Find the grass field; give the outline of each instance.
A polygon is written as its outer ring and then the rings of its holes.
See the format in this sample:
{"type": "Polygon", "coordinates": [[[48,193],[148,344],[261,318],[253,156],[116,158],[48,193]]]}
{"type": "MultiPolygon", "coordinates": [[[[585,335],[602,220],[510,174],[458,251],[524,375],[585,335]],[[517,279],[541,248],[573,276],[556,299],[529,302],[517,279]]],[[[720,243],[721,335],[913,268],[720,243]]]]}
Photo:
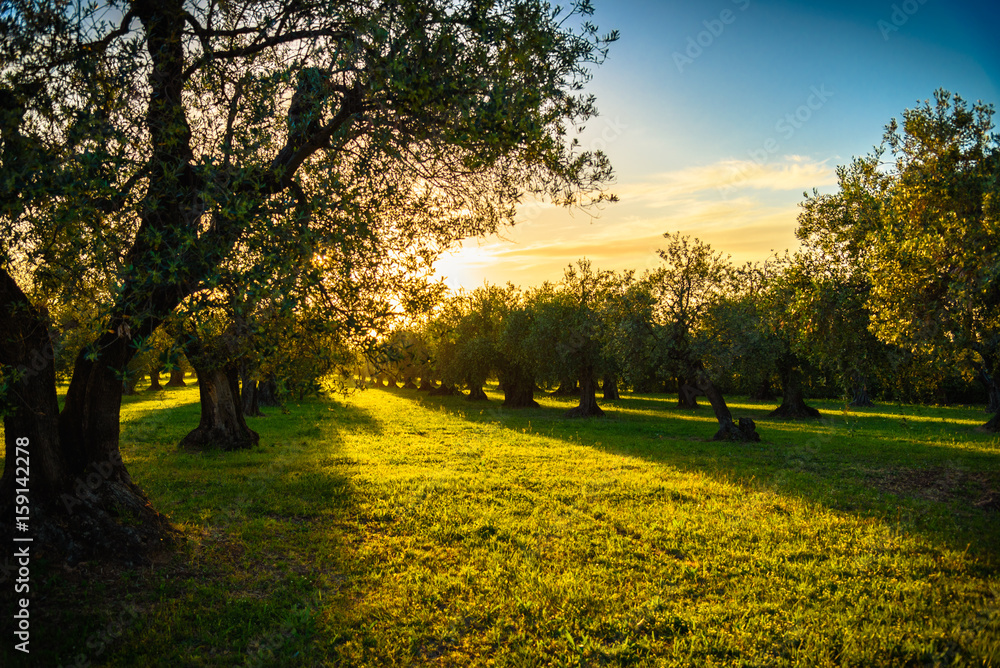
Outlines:
{"type": "Polygon", "coordinates": [[[150,568],[121,571],[95,562],[73,568],[37,563],[32,665],[77,666],[710,665],[1000,665],[1000,439],[973,429],[988,417],[979,409],[886,405],[853,411],[833,402],[814,402],[825,414],[821,422],[776,422],[762,418],[774,405],[732,400],[734,414],[755,416],[763,441],[749,446],[709,442],[716,426],[709,407],[682,412],[668,396],[634,396],[604,406],[607,417],[585,421],[561,417],[573,400],[544,397],[541,409],[504,411],[495,391],[487,405],[399,390],[372,390],[339,400],[308,400],[248,421],[261,435],[261,446],[248,452],[190,454],[175,445],[199,419],[196,387],[125,399],[121,448],[129,469],[156,505],[184,531],[179,549],[150,568]]]}

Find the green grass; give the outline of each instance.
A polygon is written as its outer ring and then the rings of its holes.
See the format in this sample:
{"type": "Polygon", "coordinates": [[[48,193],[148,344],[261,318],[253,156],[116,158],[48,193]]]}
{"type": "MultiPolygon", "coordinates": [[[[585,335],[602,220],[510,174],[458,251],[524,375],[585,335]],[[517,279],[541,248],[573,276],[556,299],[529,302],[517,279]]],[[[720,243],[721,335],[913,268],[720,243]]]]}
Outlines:
{"type": "Polygon", "coordinates": [[[196,387],[129,399],[123,409],[122,455],[136,480],[185,533],[180,548],[148,569],[123,570],[92,562],[73,569],[38,563],[37,665],[181,666],[598,665],[1000,665],[1000,440],[973,429],[987,418],[980,409],[888,405],[852,411],[834,402],[815,402],[827,418],[817,423],[764,420],[773,405],[733,400],[734,414],[755,416],[764,442],[748,445],[712,443],[715,423],[709,408],[679,411],[667,396],[634,396],[605,406],[606,417],[587,421],[562,418],[572,400],[545,397],[537,410],[503,411],[495,391],[486,405],[398,390],[373,390],[335,401],[306,401],[249,422],[261,435],[261,446],[249,452],[190,454],[175,445],[198,420],[196,387]]]}

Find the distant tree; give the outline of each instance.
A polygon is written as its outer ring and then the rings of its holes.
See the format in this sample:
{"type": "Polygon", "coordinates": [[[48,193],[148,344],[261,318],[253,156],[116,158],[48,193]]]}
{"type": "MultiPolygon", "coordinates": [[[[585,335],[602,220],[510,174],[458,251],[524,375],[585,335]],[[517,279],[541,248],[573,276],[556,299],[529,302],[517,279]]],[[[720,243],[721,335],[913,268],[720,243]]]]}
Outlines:
{"type": "Polygon", "coordinates": [[[853,406],[873,406],[871,395],[872,384],[885,375],[897,356],[893,347],[880,340],[870,331],[871,315],[868,304],[872,287],[866,275],[853,266],[832,263],[828,257],[814,251],[796,255],[796,271],[799,275],[788,309],[793,328],[800,333],[796,347],[818,366],[832,370],[853,406]]]}
{"type": "Polygon", "coordinates": [[[814,368],[804,350],[803,338],[810,334],[801,328],[802,323],[794,311],[796,295],[810,291],[810,279],[791,255],[775,259],[775,271],[770,272],[769,278],[758,298],[760,324],[775,346],[773,359],[781,387],[782,402],[768,417],[800,419],[821,417],[819,411],[805,402],[805,380],[814,368]]]}
{"type": "Polygon", "coordinates": [[[540,369],[544,375],[579,385],[579,404],[566,413],[571,417],[587,417],[604,415],[597,402],[596,393],[598,380],[609,367],[605,346],[609,325],[606,318],[610,313],[604,304],[608,298],[613,276],[610,272],[593,269],[589,260],[583,259],[565,269],[562,281],[555,285],[547,284],[533,291],[530,298],[534,319],[529,345],[535,351],[540,369]]]}
{"type": "Polygon", "coordinates": [[[680,234],[668,234],[664,235],[666,247],[657,251],[663,263],[642,277],[652,299],[653,321],[657,326],[652,331],[653,356],[656,360],[658,375],[662,378],[674,377],[678,388],[678,407],[697,408],[695,397],[698,391],[693,379],[704,360],[714,333],[703,326],[708,312],[724,294],[731,269],[728,259],[705,243],[680,234]]]}

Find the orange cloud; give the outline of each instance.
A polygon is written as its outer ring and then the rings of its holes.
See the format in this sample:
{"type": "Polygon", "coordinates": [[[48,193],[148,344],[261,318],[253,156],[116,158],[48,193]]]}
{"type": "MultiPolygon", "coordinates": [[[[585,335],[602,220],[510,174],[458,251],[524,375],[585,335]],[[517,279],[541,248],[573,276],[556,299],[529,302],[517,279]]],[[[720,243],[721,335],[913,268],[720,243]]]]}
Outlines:
{"type": "Polygon", "coordinates": [[[788,155],[780,161],[760,166],[751,161],[730,160],[654,175],[648,181],[622,184],[613,188],[623,201],[609,207],[595,218],[544,205],[529,205],[522,218],[526,221],[503,233],[505,237],[466,242],[461,249],[439,262],[438,271],[453,286],[475,287],[485,280],[494,283],[512,282],[526,286],[560,278],[566,265],[586,256],[599,268],[645,270],[660,262],[655,252],[663,244],[662,234],[678,231],[700,239],[732,257],[733,262],[760,260],[774,253],[798,247],[794,232],[802,191],[836,184],[835,172],[825,163],[788,155]]]}

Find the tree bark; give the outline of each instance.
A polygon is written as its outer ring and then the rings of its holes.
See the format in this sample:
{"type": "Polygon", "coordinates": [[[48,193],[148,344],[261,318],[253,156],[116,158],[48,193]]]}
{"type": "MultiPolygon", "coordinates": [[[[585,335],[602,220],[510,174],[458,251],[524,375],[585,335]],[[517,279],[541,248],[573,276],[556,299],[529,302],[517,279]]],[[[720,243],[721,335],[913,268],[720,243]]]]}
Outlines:
{"type": "Polygon", "coordinates": [[[783,360],[779,365],[779,374],[782,385],[782,404],[768,415],[768,417],[797,419],[806,418],[820,418],[820,412],[816,409],[807,405],[804,398],[801,373],[794,360],[783,360]]]}
{"type": "Polygon", "coordinates": [[[998,411],[981,429],[985,431],[995,433],[1000,431],[1000,411],[998,411]]]}
{"type": "Polygon", "coordinates": [[[141,380],[143,374],[128,372],[123,380],[123,395],[132,396],[136,394],[136,387],[141,380]]]}
{"type": "Polygon", "coordinates": [[[711,440],[716,441],[759,442],[760,437],[756,430],[755,424],[751,418],[741,418],[735,423],[722,394],[707,376],[697,379],[697,387],[707,396],[720,427],[711,440]]]}
{"type": "Polygon", "coordinates": [[[703,393],[697,387],[683,379],[677,378],[678,390],[678,408],[695,409],[699,407],[696,398],[698,394],[703,393]]]}
{"type": "Polygon", "coordinates": [[[161,391],[163,387],[160,382],[160,368],[155,364],[150,367],[150,386],[146,389],[149,391],[161,391]]]}
{"type": "Polygon", "coordinates": [[[242,403],[239,399],[238,373],[236,367],[222,368],[206,368],[203,362],[191,360],[198,372],[201,404],[201,418],[198,426],[181,440],[181,447],[198,450],[217,449],[227,451],[251,448],[259,442],[259,435],[247,426],[243,414],[242,403]]]}
{"type": "Polygon", "coordinates": [[[273,407],[280,406],[281,402],[278,396],[278,390],[277,383],[273,376],[269,376],[264,380],[257,383],[257,398],[259,406],[269,406],[273,407]]]}
{"type": "Polygon", "coordinates": [[[115,371],[124,369],[133,353],[132,340],[114,331],[105,333],[96,344],[102,355],[89,361],[84,350],[78,355],[64,410],[59,414],[55,388],[54,356],[45,319],[6,272],[0,269],[0,304],[5,330],[0,336],[0,364],[20,370],[15,391],[8,394],[11,411],[4,419],[6,452],[4,472],[0,484],[0,538],[5,541],[14,538],[16,523],[15,490],[26,486],[18,482],[24,470],[17,458],[30,452],[30,534],[33,554],[44,554],[74,562],[97,556],[112,556],[132,565],[147,563],[147,550],[170,542],[176,533],[167,520],[153,509],[144,493],[130,478],[118,450],[119,414],[123,386],[115,371]]]}
{"type": "Polygon", "coordinates": [[[852,399],[849,405],[855,407],[872,407],[874,404],[868,392],[868,385],[867,378],[861,373],[856,371],[852,373],[851,378],[853,384],[852,399]]]}
{"type": "Polygon", "coordinates": [[[433,390],[428,394],[431,396],[454,396],[456,393],[454,386],[443,381],[442,380],[439,387],[433,390]]]}
{"type": "Polygon", "coordinates": [[[504,401],[502,405],[507,408],[521,408],[538,407],[539,405],[534,399],[535,380],[533,375],[527,370],[517,366],[512,366],[504,370],[501,383],[504,394],[504,401]]]}
{"type": "Polygon", "coordinates": [[[428,377],[421,377],[421,381],[419,387],[416,389],[419,391],[430,392],[435,389],[433,381],[428,377]]]}
{"type": "Polygon", "coordinates": [[[580,375],[579,385],[580,389],[580,403],[575,407],[566,412],[565,417],[582,417],[603,416],[604,412],[597,403],[596,396],[596,382],[593,365],[586,365],[580,375]]]}
{"type": "Polygon", "coordinates": [[[169,379],[165,387],[182,387],[186,386],[184,379],[184,372],[178,361],[178,362],[170,371],[169,379]]]}
{"type": "Polygon", "coordinates": [[[576,395],[579,391],[578,383],[570,378],[561,379],[559,387],[550,393],[551,396],[569,396],[576,395]]]}
{"type": "Polygon", "coordinates": [[[471,384],[469,387],[469,393],[465,399],[469,401],[488,401],[488,397],[480,385],[471,384]]]}
{"type": "Polygon", "coordinates": [[[262,417],[265,415],[260,411],[259,404],[259,398],[258,385],[255,374],[252,371],[249,364],[243,363],[240,367],[240,382],[241,386],[240,395],[240,399],[244,416],[255,417],[262,417]]]}
{"type": "Polygon", "coordinates": [[[986,412],[991,413],[995,413],[1000,412],[1000,388],[994,377],[984,366],[980,368],[980,379],[983,383],[987,391],[987,405],[986,412]]]}
{"type": "Polygon", "coordinates": [[[610,374],[605,374],[602,385],[603,397],[605,401],[612,401],[620,399],[617,376],[610,374]]]}
{"type": "Polygon", "coordinates": [[[776,398],[776,396],[772,388],[770,378],[765,377],[756,387],[751,393],[749,398],[755,400],[761,401],[766,400],[772,400],[776,398]]]}

